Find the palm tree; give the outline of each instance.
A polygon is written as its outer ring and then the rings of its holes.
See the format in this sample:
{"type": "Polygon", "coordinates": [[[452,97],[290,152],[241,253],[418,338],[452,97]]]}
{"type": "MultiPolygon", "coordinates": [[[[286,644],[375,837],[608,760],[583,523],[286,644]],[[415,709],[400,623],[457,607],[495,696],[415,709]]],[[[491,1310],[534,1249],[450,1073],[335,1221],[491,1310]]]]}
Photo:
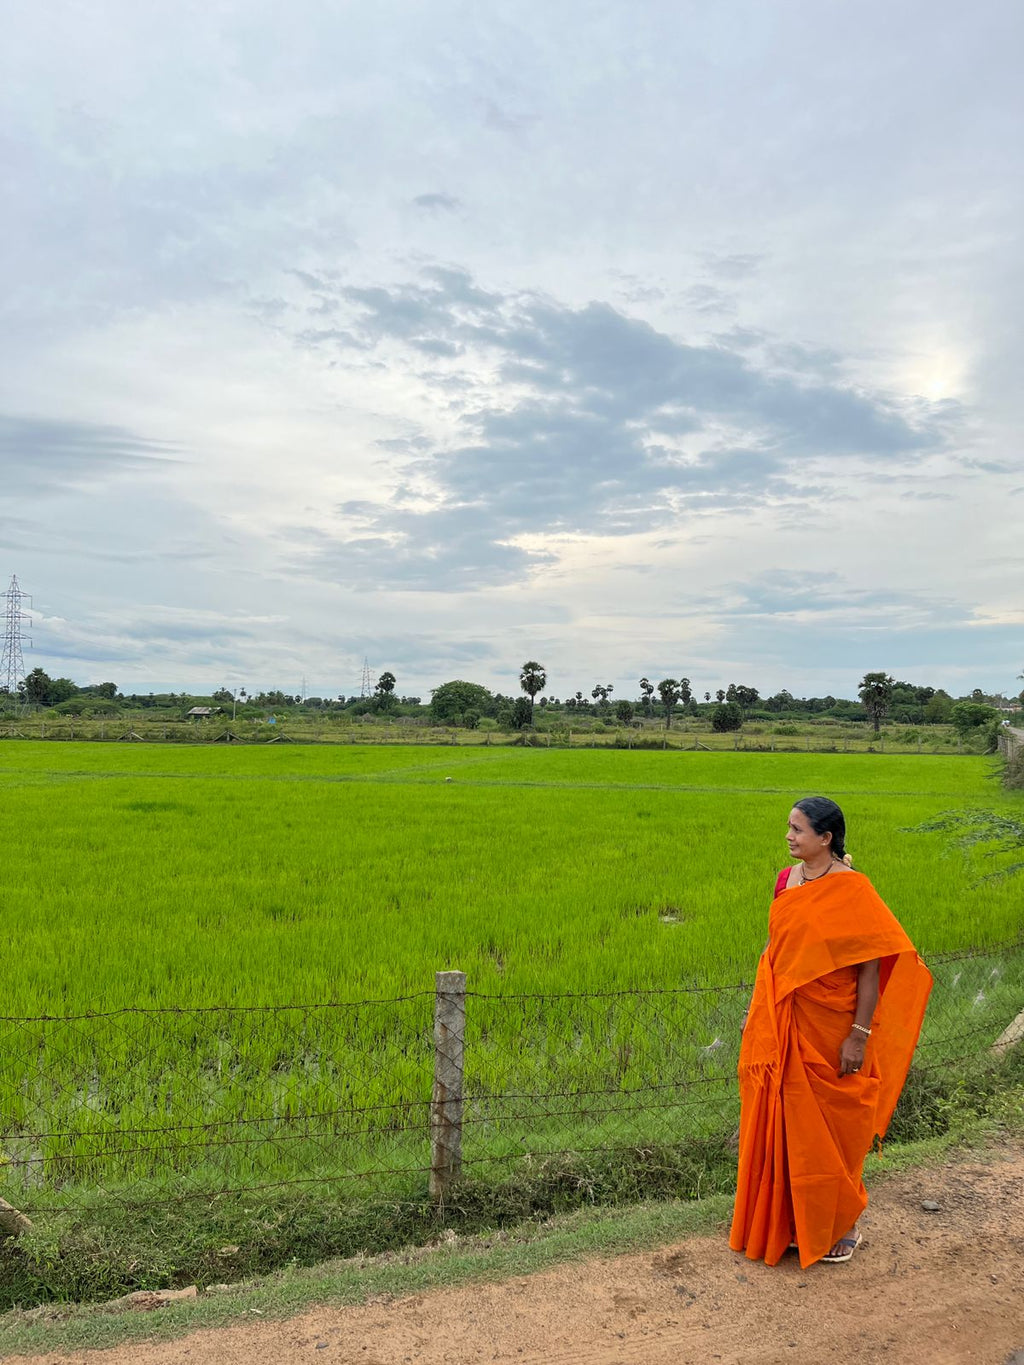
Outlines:
{"type": "Polygon", "coordinates": [[[680,681],[671,678],[660,681],[657,685],[657,689],[664,707],[667,729],[671,727],[672,711],[683,695],[680,681]]]}
{"type": "Polygon", "coordinates": [[[879,733],[881,720],[887,713],[891,704],[895,679],[883,671],[866,673],[859,686],[858,692],[860,699],[873,722],[874,732],[879,733]]]}
{"type": "Polygon", "coordinates": [[[536,661],[527,661],[522,666],[520,674],[520,684],[521,690],[529,695],[530,701],[530,724],[533,724],[534,697],[545,688],[547,680],[546,672],[543,666],[536,661]]]}
{"type": "Polygon", "coordinates": [[[591,695],[600,705],[602,709],[607,709],[608,699],[614,688],[611,684],[605,685],[597,684],[593,689],[591,695]]]}

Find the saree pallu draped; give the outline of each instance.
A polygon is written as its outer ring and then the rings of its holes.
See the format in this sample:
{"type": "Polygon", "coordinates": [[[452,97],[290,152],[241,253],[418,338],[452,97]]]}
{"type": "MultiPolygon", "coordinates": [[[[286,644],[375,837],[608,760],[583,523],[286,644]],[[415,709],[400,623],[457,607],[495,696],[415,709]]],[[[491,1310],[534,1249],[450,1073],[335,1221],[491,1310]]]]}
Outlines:
{"type": "Polygon", "coordinates": [[[802,1268],[816,1262],[853,1227],[868,1201],[861,1175],[864,1159],[876,1136],[884,1136],[909,1069],[933,980],[902,927],[863,874],[850,872],[780,891],[773,902],[769,919],[769,944],[761,958],[740,1051],[739,1068],[741,1111],[738,1181],[730,1247],[775,1265],[796,1238],[802,1268]],[[840,1047],[850,1031],[857,1005],[858,964],[880,959],[879,996],[860,1072],[838,1076],[840,1047]]]}

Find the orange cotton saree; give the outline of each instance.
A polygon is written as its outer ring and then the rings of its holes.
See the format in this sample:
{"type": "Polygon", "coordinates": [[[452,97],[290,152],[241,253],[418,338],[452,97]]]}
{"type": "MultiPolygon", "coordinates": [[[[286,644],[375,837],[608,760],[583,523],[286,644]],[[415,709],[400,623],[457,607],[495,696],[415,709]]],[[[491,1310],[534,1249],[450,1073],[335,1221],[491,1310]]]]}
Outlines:
{"type": "Polygon", "coordinates": [[[774,1266],[795,1239],[803,1268],[817,1261],[852,1228],[868,1202],[860,1171],[874,1138],[885,1133],[903,1086],[922,1023],[933,979],[901,926],[864,875],[851,871],[778,892],[769,916],[769,943],[760,960],[739,1059],[741,1114],[738,1183],[730,1246],[774,1266]],[[861,1071],[839,1078],[839,1050],[851,1027],[857,1002],[857,964],[880,958],[880,993],[861,1071]]]}

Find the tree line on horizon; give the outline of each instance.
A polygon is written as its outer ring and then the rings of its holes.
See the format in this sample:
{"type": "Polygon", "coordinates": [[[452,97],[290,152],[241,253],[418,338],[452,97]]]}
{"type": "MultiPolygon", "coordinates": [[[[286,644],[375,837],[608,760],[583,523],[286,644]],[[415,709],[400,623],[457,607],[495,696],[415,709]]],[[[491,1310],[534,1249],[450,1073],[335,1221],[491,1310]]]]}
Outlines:
{"type": "Polygon", "coordinates": [[[0,710],[24,707],[80,716],[114,716],[132,710],[179,716],[200,704],[251,719],[275,713],[320,713],[420,717],[442,725],[520,729],[536,726],[539,710],[546,720],[567,723],[587,717],[627,726],[641,720],[663,722],[668,730],[678,715],[706,719],[719,731],[738,730],[746,720],[827,719],[871,722],[876,733],[885,718],[909,724],[951,724],[964,733],[1023,703],[1024,692],[1014,699],[976,689],[956,698],[943,689],[903,682],[882,671],[867,672],[858,684],[856,700],[832,696],[796,698],[786,688],[763,698],[755,686],[735,683],[699,693],[687,677],[639,678],[637,695],[613,701],[614,684],[600,682],[562,698],[547,694],[548,672],[540,662],[528,659],[519,670],[519,695],[505,695],[464,679],[453,679],[432,689],[430,700],[398,694],[395,672],[382,671],[370,696],[302,697],[274,689],[257,691],[220,688],[205,696],[188,693],[121,693],[113,681],[79,686],[68,678],[52,678],[41,668],[33,669],[22,682],[17,698],[0,690],[0,710]]]}

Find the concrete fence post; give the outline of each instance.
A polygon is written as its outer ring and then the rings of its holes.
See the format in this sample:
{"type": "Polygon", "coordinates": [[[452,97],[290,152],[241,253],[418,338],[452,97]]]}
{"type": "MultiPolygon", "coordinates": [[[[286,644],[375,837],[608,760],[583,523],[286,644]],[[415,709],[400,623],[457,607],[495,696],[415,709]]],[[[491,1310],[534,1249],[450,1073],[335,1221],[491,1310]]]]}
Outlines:
{"type": "Polygon", "coordinates": [[[991,1048],[991,1052],[997,1055],[1002,1055],[1024,1041],[1024,1010],[1022,1010],[1003,1032],[991,1048]]]}
{"type": "Polygon", "coordinates": [[[31,1230],[33,1225],[29,1219],[6,1201],[0,1198],[0,1231],[9,1236],[16,1237],[22,1233],[31,1230]]]}
{"type": "Polygon", "coordinates": [[[459,971],[436,972],[434,1026],[434,1073],[430,1123],[431,1141],[430,1197],[436,1203],[443,1203],[451,1185],[461,1174],[462,1153],[463,1080],[466,995],[466,974],[459,971]]]}

